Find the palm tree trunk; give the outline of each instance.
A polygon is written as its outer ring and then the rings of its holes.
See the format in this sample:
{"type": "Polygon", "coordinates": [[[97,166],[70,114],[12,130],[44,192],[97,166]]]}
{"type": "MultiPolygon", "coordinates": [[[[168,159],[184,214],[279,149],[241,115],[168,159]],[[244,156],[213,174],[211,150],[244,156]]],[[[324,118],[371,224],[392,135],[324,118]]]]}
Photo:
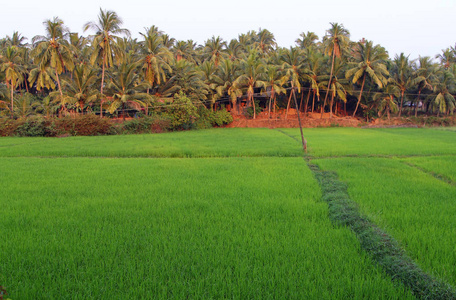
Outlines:
{"type": "Polygon", "coordinates": [[[103,96],[104,77],[105,75],[105,64],[103,59],[102,68],[102,72],[101,85],[100,92],[101,96],[100,105],[100,118],[102,118],[103,114],[102,116],[103,111],[102,113],[103,96]]]}
{"type": "Polygon", "coordinates": [[[310,89],[306,100],[304,111],[304,117],[306,116],[307,112],[309,99],[310,97],[311,92],[310,89]]]}
{"type": "Polygon", "coordinates": [[[417,100],[415,106],[415,117],[417,117],[417,112],[420,99],[421,87],[418,92],[418,95],[417,100]]]}
{"type": "Polygon", "coordinates": [[[304,91],[302,89],[301,95],[301,99],[299,107],[300,110],[302,110],[303,98],[304,91]]]}
{"type": "Polygon", "coordinates": [[[331,84],[331,83],[333,72],[335,57],[335,44],[333,47],[332,62],[330,74],[328,85],[328,90],[327,90],[324,102],[326,106],[326,104],[327,100],[329,91],[331,84]]]}
{"type": "Polygon", "coordinates": [[[300,129],[301,136],[303,148],[303,149],[307,154],[307,142],[303,135],[302,127],[301,123],[300,114],[298,107],[298,105],[295,94],[293,93],[296,109],[297,113],[298,121],[300,129]]]}
{"type": "Polygon", "coordinates": [[[366,73],[364,73],[363,80],[359,96],[357,104],[355,110],[353,114],[353,117],[355,117],[359,104],[361,100],[363,90],[365,82],[366,77],[366,73]]]}
{"type": "Polygon", "coordinates": [[[253,118],[254,120],[256,117],[256,110],[254,101],[253,92],[250,97],[251,98],[251,102],[253,107],[253,113],[254,111],[253,118]]]}
{"type": "Polygon", "coordinates": [[[271,110],[272,95],[269,100],[268,113],[268,121],[269,121],[271,117],[270,118],[271,110]]]}
{"type": "Polygon", "coordinates": [[[334,101],[334,94],[332,94],[330,105],[330,120],[332,117],[332,109],[334,101]]]}
{"type": "Polygon", "coordinates": [[[14,94],[12,79],[11,81],[11,86],[10,84],[11,90],[11,119],[13,119],[14,118],[13,113],[13,105],[14,107],[13,98],[13,92],[14,94]]]}
{"type": "Polygon", "coordinates": [[[293,86],[292,89],[291,89],[289,98],[287,106],[286,115],[285,119],[287,119],[289,108],[291,100],[292,95],[294,90],[293,86]]]}
{"type": "Polygon", "coordinates": [[[314,110],[315,98],[315,91],[313,91],[313,96],[312,107],[312,111],[311,111],[313,115],[314,110]]]}
{"type": "Polygon", "coordinates": [[[403,104],[404,94],[405,90],[401,90],[401,102],[399,110],[399,115],[397,116],[401,117],[401,115],[403,104]]]}

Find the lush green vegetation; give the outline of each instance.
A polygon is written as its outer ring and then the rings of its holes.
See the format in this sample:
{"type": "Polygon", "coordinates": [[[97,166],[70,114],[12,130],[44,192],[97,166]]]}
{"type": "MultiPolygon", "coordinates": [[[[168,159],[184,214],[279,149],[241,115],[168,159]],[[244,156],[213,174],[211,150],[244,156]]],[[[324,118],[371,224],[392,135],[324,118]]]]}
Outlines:
{"type": "Polygon", "coordinates": [[[337,128],[304,129],[309,147],[308,155],[301,152],[299,129],[215,129],[157,134],[53,138],[30,138],[8,137],[0,139],[0,183],[2,215],[0,222],[0,286],[5,287],[11,298],[139,298],[154,295],[158,298],[370,298],[379,296],[400,299],[424,296],[420,291],[437,284],[405,258],[406,266],[392,263],[389,254],[410,257],[417,266],[435,278],[456,286],[454,247],[456,243],[454,165],[456,135],[451,131],[409,128],[383,129],[337,128]],[[322,173],[319,179],[324,188],[322,192],[306,163],[308,159],[325,170],[334,170],[348,187],[348,196],[336,205],[327,198],[341,185],[322,173]],[[351,203],[359,205],[358,223],[348,213],[357,206],[351,203]],[[382,232],[389,234],[399,244],[383,238],[382,232]],[[366,234],[355,224],[366,224],[366,234]],[[380,240],[369,234],[380,233],[380,240]],[[414,274],[420,274],[420,280],[415,280],[414,274]]]}
{"type": "MultiPolygon", "coordinates": [[[[407,156],[456,154],[456,136],[454,132],[434,129],[398,128],[389,129],[385,128],[368,129],[354,128],[316,128],[314,129],[303,129],[304,135],[308,141],[308,148],[310,157],[358,156],[407,156]]],[[[296,139],[300,139],[299,129],[282,129],[280,130],[296,139]]]]}
{"type": "Polygon", "coordinates": [[[301,158],[245,158],[185,159],[109,158],[105,159],[83,158],[1,158],[0,188],[5,196],[0,201],[2,208],[0,258],[2,280],[12,298],[144,298],[152,295],[156,298],[350,298],[359,299],[375,295],[391,298],[411,298],[410,293],[393,281],[362,252],[356,239],[347,228],[334,228],[327,217],[327,205],[319,201],[319,187],[301,158]]]}
{"type": "Polygon", "coordinates": [[[297,142],[278,131],[266,129],[254,129],[235,128],[219,130],[207,130],[167,133],[151,135],[133,135],[86,137],[49,138],[0,138],[0,156],[42,156],[46,157],[75,156],[122,157],[222,157],[245,156],[302,156],[301,148],[295,146],[297,142]]]}
{"type": "MultiPolygon", "coordinates": [[[[456,273],[454,267],[456,263],[456,257],[454,249],[456,242],[456,222],[454,216],[456,212],[456,203],[453,198],[456,193],[455,187],[396,159],[374,158],[331,158],[314,161],[324,169],[335,170],[343,181],[348,184],[348,191],[351,198],[359,204],[361,211],[377,224],[398,239],[409,255],[421,266],[436,277],[445,279],[452,284],[456,284],[456,273]]],[[[455,160],[453,156],[447,160],[455,160]]]]}
{"type": "Polygon", "coordinates": [[[38,114],[46,116],[90,113],[115,117],[159,115],[163,113],[175,121],[182,121],[178,112],[164,113],[163,110],[179,110],[184,104],[215,109],[229,107],[230,111],[256,116],[255,100],[262,109],[275,112],[277,108],[288,108],[292,98],[297,98],[300,110],[306,112],[328,112],[332,115],[359,115],[367,118],[425,114],[430,115],[452,115],[455,108],[456,76],[456,50],[451,46],[435,56],[438,62],[429,57],[410,58],[404,52],[390,59],[386,49],[370,40],[351,41],[349,30],[341,24],[331,23],[321,39],[313,32],[303,32],[296,40],[296,46],[288,48],[279,47],[272,32],[265,29],[244,33],[228,42],[215,35],[200,46],[191,40],[176,40],[154,25],[145,29],[140,39],[132,38],[127,28],[122,28],[122,21],[115,11],[100,10],[97,22],[87,22],[83,29],[87,36],[80,35],[74,28],[70,31],[59,17],[43,21],[45,35],[37,35],[29,40],[17,32],[0,39],[0,112],[4,117],[23,118],[38,114]],[[190,101],[177,100],[176,95],[181,95],[190,101]]]}

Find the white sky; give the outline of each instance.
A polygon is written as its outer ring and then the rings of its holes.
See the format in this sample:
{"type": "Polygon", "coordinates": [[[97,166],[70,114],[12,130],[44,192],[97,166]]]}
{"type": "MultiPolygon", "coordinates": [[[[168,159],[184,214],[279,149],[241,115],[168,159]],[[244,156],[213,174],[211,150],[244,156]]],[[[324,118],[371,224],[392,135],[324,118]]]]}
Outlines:
{"type": "Polygon", "coordinates": [[[89,21],[96,21],[100,8],[113,10],[124,20],[124,27],[130,30],[133,37],[139,37],[138,32],[144,32],[144,27],[157,26],[166,33],[179,40],[192,39],[200,44],[214,35],[219,36],[228,41],[247,31],[265,28],[273,33],[279,45],[285,47],[294,46],[296,40],[301,32],[313,31],[321,38],[330,27],[330,22],[342,23],[350,32],[352,41],[357,41],[363,37],[385,47],[391,57],[402,52],[409,55],[413,59],[419,55],[433,57],[444,49],[456,44],[456,0],[386,0],[382,1],[360,0],[281,0],[265,0],[261,1],[233,0],[225,1],[195,0],[143,1],[113,0],[109,1],[91,0],[68,1],[62,0],[21,0],[19,1],[4,1],[1,6],[0,29],[0,37],[11,36],[14,30],[31,40],[32,36],[44,34],[43,21],[57,16],[62,19],[71,31],[86,35],[93,32],[82,33],[82,25],[89,21]]]}

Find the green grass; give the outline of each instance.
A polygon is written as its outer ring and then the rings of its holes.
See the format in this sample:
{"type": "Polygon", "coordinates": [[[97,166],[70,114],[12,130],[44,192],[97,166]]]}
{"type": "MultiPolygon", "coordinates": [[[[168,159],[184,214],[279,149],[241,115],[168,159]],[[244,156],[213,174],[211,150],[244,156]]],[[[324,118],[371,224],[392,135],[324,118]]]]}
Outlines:
{"type": "Polygon", "coordinates": [[[91,158],[1,158],[0,182],[2,215],[0,219],[0,277],[12,299],[99,299],[182,298],[331,299],[360,299],[373,298],[402,299],[411,298],[411,294],[376,267],[362,251],[354,235],[346,228],[334,228],[328,218],[327,204],[318,201],[321,195],[319,187],[301,158],[221,158],[203,159],[91,158]]]}
{"type": "Polygon", "coordinates": [[[348,184],[348,191],[351,198],[359,204],[361,212],[398,240],[409,254],[425,271],[454,285],[456,284],[456,247],[456,203],[455,199],[456,188],[428,174],[406,164],[397,159],[375,158],[336,158],[332,159],[323,159],[314,161],[323,169],[336,171],[342,180],[348,184]]]}
{"type": "Polygon", "coordinates": [[[453,184],[456,184],[456,156],[439,156],[437,157],[418,157],[408,158],[404,159],[404,161],[411,164],[416,166],[421,169],[432,174],[438,178],[448,181],[453,184]]]}
{"type": "MultiPolygon", "coordinates": [[[[456,154],[456,134],[453,132],[433,129],[417,128],[373,129],[349,128],[314,128],[312,129],[304,129],[304,135],[308,142],[308,152],[310,156],[315,157],[348,156],[380,156],[433,155],[456,154]]],[[[282,129],[285,133],[289,134],[298,139],[300,139],[299,129],[282,129]]]]}
{"type": "Polygon", "coordinates": [[[296,141],[277,131],[266,129],[250,129],[234,128],[232,129],[217,129],[156,134],[88,137],[46,138],[0,138],[0,157],[38,156],[47,157],[171,157],[225,157],[248,156],[302,156],[303,152],[297,145],[296,141]]]}

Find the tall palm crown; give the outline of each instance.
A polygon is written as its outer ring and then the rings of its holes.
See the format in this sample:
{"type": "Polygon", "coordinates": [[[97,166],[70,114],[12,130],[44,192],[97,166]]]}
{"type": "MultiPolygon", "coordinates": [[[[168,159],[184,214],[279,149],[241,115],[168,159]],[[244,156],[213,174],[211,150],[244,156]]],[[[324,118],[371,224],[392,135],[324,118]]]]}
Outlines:
{"type": "Polygon", "coordinates": [[[60,96],[63,96],[59,75],[65,71],[65,69],[70,71],[74,68],[73,55],[69,44],[65,38],[68,34],[68,30],[61,19],[56,17],[52,20],[46,20],[44,23],[46,32],[46,36],[34,36],[33,41],[35,48],[31,51],[35,62],[42,71],[50,67],[55,70],[55,75],[59,90],[60,96]]]}
{"type": "Polygon", "coordinates": [[[308,31],[307,33],[302,32],[300,35],[301,38],[299,38],[295,41],[296,43],[301,49],[305,49],[311,47],[315,45],[315,41],[318,40],[318,36],[313,32],[308,31]]]}
{"type": "MultiPolygon", "coordinates": [[[[348,30],[344,28],[343,24],[334,23],[330,23],[331,27],[326,33],[323,39],[323,43],[325,46],[325,55],[332,55],[332,60],[329,80],[328,87],[330,87],[334,69],[335,57],[339,58],[342,56],[342,52],[346,49],[350,42],[349,38],[350,34],[348,30]]],[[[325,98],[325,102],[326,104],[329,92],[327,92],[325,98]]]]}
{"type": "MultiPolygon", "coordinates": [[[[127,36],[130,34],[128,30],[120,27],[123,23],[120,17],[114,11],[102,10],[100,7],[100,13],[98,17],[98,23],[93,22],[89,22],[84,25],[84,31],[91,29],[95,31],[95,35],[92,42],[93,48],[93,52],[91,58],[91,63],[94,64],[97,62],[102,66],[102,74],[100,92],[103,95],[105,73],[105,69],[114,65],[114,58],[119,59],[119,60],[123,57],[124,53],[117,45],[116,41],[119,37],[120,34],[126,34],[127,36]]],[[[102,116],[102,108],[100,103],[100,116],[102,116]]]]}
{"type": "Polygon", "coordinates": [[[224,56],[225,54],[226,42],[218,36],[218,37],[213,36],[212,38],[206,41],[203,51],[205,58],[213,61],[216,67],[217,67],[224,56]]]}
{"type": "Polygon", "coordinates": [[[10,87],[11,113],[11,118],[13,118],[14,104],[14,90],[17,86],[24,78],[25,69],[22,65],[22,59],[17,47],[13,46],[4,49],[2,56],[2,62],[0,66],[0,70],[5,73],[6,80],[7,80],[10,87]]]}
{"type": "Polygon", "coordinates": [[[172,55],[168,48],[163,45],[163,41],[156,31],[147,30],[146,34],[140,33],[144,38],[144,40],[141,44],[142,46],[140,49],[140,59],[139,61],[143,72],[145,80],[153,87],[155,83],[160,84],[166,80],[166,75],[165,71],[171,72],[171,68],[168,63],[172,60],[172,55]]]}
{"type": "Polygon", "coordinates": [[[351,69],[348,70],[345,75],[347,79],[351,78],[354,84],[360,84],[361,86],[357,104],[353,116],[356,114],[362,95],[367,75],[380,89],[385,85],[387,80],[386,78],[389,74],[385,62],[388,56],[384,48],[379,45],[374,46],[372,41],[366,41],[364,42],[358,42],[354,50],[354,54],[355,62],[351,63],[351,69]]]}
{"type": "MultiPolygon", "coordinates": [[[[411,64],[409,60],[409,56],[405,56],[403,52],[399,55],[396,55],[393,61],[392,68],[392,75],[388,81],[395,85],[400,89],[401,93],[401,99],[399,107],[399,116],[401,116],[405,92],[406,90],[410,88],[414,85],[416,81],[412,76],[412,69],[411,64]]],[[[416,77],[417,80],[421,77],[416,77]]]]}

